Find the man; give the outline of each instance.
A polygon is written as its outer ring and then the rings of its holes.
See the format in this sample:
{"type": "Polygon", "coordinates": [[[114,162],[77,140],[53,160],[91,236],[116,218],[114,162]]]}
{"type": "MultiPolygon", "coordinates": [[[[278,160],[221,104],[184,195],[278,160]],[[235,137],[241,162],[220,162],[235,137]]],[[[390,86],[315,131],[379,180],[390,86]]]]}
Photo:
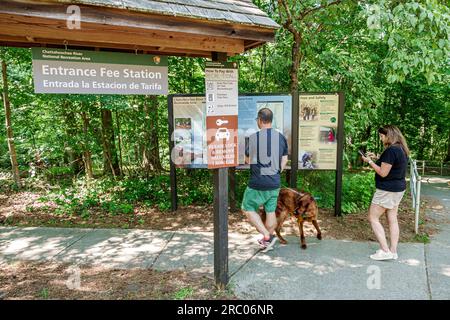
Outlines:
{"type": "Polygon", "coordinates": [[[281,183],[280,173],[284,170],[288,160],[288,148],[286,139],[279,131],[272,129],[273,113],[269,108],[264,108],[259,111],[256,119],[259,131],[250,136],[248,145],[245,151],[246,159],[246,163],[250,163],[250,179],[247,187],[245,191],[241,208],[249,220],[264,237],[258,241],[264,253],[272,249],[277,238],[273,234],[275,228],[277,223],[275,212],[277,205],[277,201],[281,183]],[[266,220],[264,225],[259,214],[259,207],[263,205],[266,212],[266,220]]]}

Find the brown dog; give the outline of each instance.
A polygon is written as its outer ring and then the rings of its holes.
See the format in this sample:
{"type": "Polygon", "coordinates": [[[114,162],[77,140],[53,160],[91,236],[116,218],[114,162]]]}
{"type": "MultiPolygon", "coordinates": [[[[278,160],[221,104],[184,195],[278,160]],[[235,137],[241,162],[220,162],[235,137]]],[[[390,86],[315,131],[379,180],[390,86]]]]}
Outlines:
{"type": "MultiPolygon", "coordinates": [[[[275,230],[281,244],[286,244],[287,242],[280,234],[283,224],[287,217],[291,214],[296,217],[299,228],[302,250],[307,248],[304,235],[303,226],[304,221],[312,222],[317,231],[317,239],[322,240],[321,231],[317,222],[318,210],[317,203],[310,193],[300,192],[290,188],[282,188],[279,193],[276,211],[277,223],[275,230]]],[[[260,212],[263,222],[265,222],[266,214],[264,209],[260,209],[260,212]]]]}

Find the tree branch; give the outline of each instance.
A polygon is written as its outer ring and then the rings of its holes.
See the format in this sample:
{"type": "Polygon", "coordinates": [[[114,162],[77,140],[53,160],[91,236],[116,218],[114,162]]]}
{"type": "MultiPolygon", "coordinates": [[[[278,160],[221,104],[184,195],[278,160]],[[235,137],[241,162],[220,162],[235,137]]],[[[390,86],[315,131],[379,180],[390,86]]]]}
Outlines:
{"type": "Polygon", "coordinates": [[[325,5],[321,5],[317,7],[306,10],[301,13],[300,12],[299,19],[300,21],[310,14],[315,12],[329,7],[335,5],[339,4],[343,1],[341,0],[336,0],[325,5]]]}

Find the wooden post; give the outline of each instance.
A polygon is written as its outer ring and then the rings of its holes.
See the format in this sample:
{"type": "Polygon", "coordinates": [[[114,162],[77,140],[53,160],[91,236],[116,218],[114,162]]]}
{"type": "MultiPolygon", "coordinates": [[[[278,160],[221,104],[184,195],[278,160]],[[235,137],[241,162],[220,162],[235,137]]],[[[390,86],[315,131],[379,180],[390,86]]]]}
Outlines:
{"type": "Polygon", "coordinates": [[[335,182],[336,180],[335,189],[335,216],[341,216],[342,214],[341,210],[342,200],[342,187],[343,165],[343,158],[344,136],[344,114],[345,98],[343,93],[339,91],[339,100],[338,117],[337,150],[336,175],[335,182]]]}
{"type": "MultiPolygon", "coordinates": [[[[222,290],[225,289],[228,282],[228,168],[213,169],[214,193],[214,269],[215,283],[218,289],[222,290]]],[[[227,57],[226,53],[222,53],[212,52],[212,61],[226,61],[227,57]]]]}
{"type": "Polygon", "coordinates": [[[173,107],[173,96],[169,95],[168,98],[168,113],[169,135],[169,148],[170,170],[170,179],[171,201],[171,211],[177,211],[177,185],[176,168],[172,158],[172,153],[174,146],[174,142],[172,138],[174,130],[173,107]]]}
{"type": "Polygon", "coordinates": [[[291,141],[291,158],[290,187],[297,188],[297,183],[298,161],[298,156],[299,134],[299,95],[298,91],[294,91],[296,92],[292,92],[292,109],[291,130],[292,134],[291,141]]]}
{"type": "Polygon", "coordinates": [[[238,210],[236,203],[236,189],[237,185],[236,176],[236,170],[234,167],[230,167],[232,168],[229,168],[229,191],[230,211],[233,212],[237,212],[238,210]]]}
{"type": "Polygon", "coordinates": [[[228,168],[213,169],[214,191],[214,271],[215,283],[218,289],[224,290],[228,282],[228,168]]]}

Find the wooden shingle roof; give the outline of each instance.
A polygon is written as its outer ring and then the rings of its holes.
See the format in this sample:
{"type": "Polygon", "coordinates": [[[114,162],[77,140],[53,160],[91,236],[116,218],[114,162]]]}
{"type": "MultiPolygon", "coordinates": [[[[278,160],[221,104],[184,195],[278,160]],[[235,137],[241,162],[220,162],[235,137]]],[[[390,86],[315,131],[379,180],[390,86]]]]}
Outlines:
{"type": "Polygon", "coordinates": [[[81,48],[79,49],[94,48],[121,51],[141,51],[154,54],[202,57],[211,57],[216,53],[232,56],[274,40],[276,30],[279,26],[249,0],[0,0],[0,45],[23,47],[41,46],[81,48]],[[68,23],[71,14],[70,5],[77,5],[80,12],[80,28],[69,28],[68,23]]]}
{"type": "Polygon", "coordinates": [[[249,0],[52,0],[56,2],[76,4],[81,4],[122,9],[131,11],[153,13],[174,16],[188,17],[214,21],[222,21],[278,29],[279,25],[269,18],[266,13],[261,10],[249,0]]]}

